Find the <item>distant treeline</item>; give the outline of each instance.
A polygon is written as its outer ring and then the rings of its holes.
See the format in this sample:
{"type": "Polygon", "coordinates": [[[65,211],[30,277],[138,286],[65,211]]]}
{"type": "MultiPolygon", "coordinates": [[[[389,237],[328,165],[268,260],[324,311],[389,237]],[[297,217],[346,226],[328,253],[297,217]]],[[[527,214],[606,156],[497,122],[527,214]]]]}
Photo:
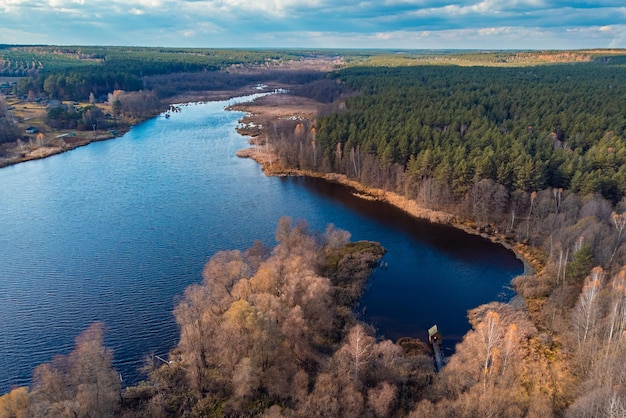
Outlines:
{"type": "Polygon", "coordinates": [[[29,69],[46,74],[56,73],[66,70],[75,70],[80,67],[91,67],[91,71],[99,67],[115,72],[123,72],[139,76],[180,72],[210,71],[224,68],[234,65],[260,65],[272,62],[297,59],[308,54],[304,51],[299,53],[286,51],[272,50],[205,49],[179,48],[116,47],[76,46],[4,46],[0,51],[0,75],[9,76],[30,76],[29,69]]]}
{"type": "Polygon", "coordinates": [[[115,90],[135,91],[143,89],[145,77],[183,73],[192,73],[213,72],[231,67],[239,68],[271,66],[285,61],[298,59],[307,54],[274,50],[181,49],[126,47],[60,47],[50,46],[12,47],[6,46],[0,49],[0,76],[24,77],[17,86],[17,93],[25,95],[31,90],[36,94],[44,93],[48,98],[71,100],[84,100],[92,93],[97,97],[102,97],[115,90]]]}

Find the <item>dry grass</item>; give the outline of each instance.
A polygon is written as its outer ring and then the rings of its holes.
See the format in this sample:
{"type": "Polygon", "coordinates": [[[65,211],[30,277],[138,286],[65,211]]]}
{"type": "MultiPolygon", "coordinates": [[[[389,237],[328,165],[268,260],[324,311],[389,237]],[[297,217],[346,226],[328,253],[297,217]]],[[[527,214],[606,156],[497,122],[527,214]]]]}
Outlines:
{"type": "Polygon", "coordinates": [[[314,101],[303,97],[295,96],[288,94],[273,94],[261,97],[251,102],[231,106],[228,110],[233,110],[246,112],[246,115],[240,121],[243,127],[237,129],[241,134],[255,137],[260,135],[263,131],[263,127],[275,126],[281,122],[287,121],[310,120],[314,120],[320,112],[321,105],[314,101]]]}
{"type": "MultiPolygon", "coordinates": [[[[7,103],[21,133],[21,140],[11,143],[2,144],[0,152],[3,156],[0,160],[0,167],[31,160],[43,158],[85,145],[91,142],[112,138],[114,136],[107,130],[85,131],[53,129],[45,123],[47,112],[46,106],[31,102],[25,101],[10,95],[7,99],[7,103]],[[25,134],[25,129],[31,126],[37,127],[39,134],[25,134]],[[44,136],[38,141],[40,133],[44,136]]],[[[110,111],[108,105],[102,104],[97,104],[105,113],[110,111]]],[[[88,102],[78,103],[78,106],[88,106],[88,102]]],[[[118,135],[123,130],[118,130],[118,135]]]]}
{"type": "Polygon", "coordinates": [[[196,91],[181,93],[168,99],[167,98],[167,103],[172,104],[191,103],[213,101],[227,100],[231,98],[255,94],[260,92],[255,86],[248,86],[235,90],[218,90],[196,91]]]}

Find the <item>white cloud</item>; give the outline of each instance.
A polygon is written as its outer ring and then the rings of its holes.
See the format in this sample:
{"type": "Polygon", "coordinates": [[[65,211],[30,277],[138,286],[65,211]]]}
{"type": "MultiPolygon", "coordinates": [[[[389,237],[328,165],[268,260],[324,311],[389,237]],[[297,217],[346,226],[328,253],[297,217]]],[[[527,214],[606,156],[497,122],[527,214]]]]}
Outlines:
{"type": "Polygon", "coordinates": [[[241,12],[262,12],[263,14],[280,17],[288,17],[297,13],[301,10],[308,10],[318,8],[323,6],[325,2],[318,0],[252,0],[218,0],[214,2],[209,2],[216,4],[218,9],[228,13],[241,12]]]}
{"type": "Polygon", "coordinates": [[[185,30],[177,32],[182,36],[185,37],[193,37],[197,36],[197,32],[194,30],[188,29],[190,30],[185,30]]]}
{"type": "Polygon", "coordinates": [[[219,34],[225,32],[223,28],[210,22],[200,22],[192,24],[193,26],[178,32],[184,35],[182,36],[190,37],[194,35],[212,35],[219,34]]]}
{"type": "Polygon", "coordinates": [[[495,28],[486,28],[478,29],[477,33],[482,36],[500,36],[504,34],[506,34],[510,32],[510,28],[506,27],[497,27],[495,28]]]}
{"type": "Polygon", "coordinates": [[[501,14],[513,14],[525,10],[529,10],[542,9],[546,7],[544,0],[520,0],[516,1],[500,0],[483,0],[478,2],[472,2],[456,3],[436,5],[415,10],[414,13],[421,15],[440,15],[442,12],[448,16],[464,16],[473,14],[477,15],[490,16],[501,14]]]}
{"type": "Polygon", "coordinates": [[[136,3],[141,6],[147,8],[160,8],[164,6],[164,2],[160,0],[135,0],[136,3]]]}
{"type": "Polygon", "coordinates": [[[578,36],[582,36],[590,38],[602,38],[607,40],[606,48],[626,48],[626,25],[604,25],[606,26],[578,28],[569,32],[575,32],[578,36]]]}
{"type": "Polygon", "coordinates": [[[618,0],[453,0],[169,0],[27,0],[0,0],[0,13],[3,19],[0,40],[11,43],[111,43],[113,34],[118,34],[114,41],[155,46],[165,41],[171,46],[239,46],[243,47],[282,46],[425,48],[543,48],[549,45],[568,47],[596,47],[624,46],[626,35],[622,22],[626,21],[626,7],[618,0]],[[106,22],[107,27],[93,29],[93,21],[106,22]],[[63,25],[58,25],[60,12],[64,15],[63,25]],[[85,34],[86,28],[90,31],[88,39],[85,34]]]}
{"type": "Polygon", "coordinates": [[[0,0],[0,10],[2,10],[7,14],[16,12],[20,10],[20,6],[22,5],[23,1],[24,0],[0,0]]]}
{"type": "MultiPolygon", "coordinates": [[[[51,2],[63,2],[67,4],[86,4],[91,7],[102,8],[110,7],[112,4],[125,6],[124,7],[127,11],[129,7],[147,9],[159,9],[168,5],[165,0],[133,0],[131,5],[128,1],[122,0],[87,0],[76,0],[48,0],[51,2]]],[[[171,3],[172,10],[175,10],[177,6],[182,1],[172,0],[168,2],[171,3]]]]}
{"type": "Polygon", "coordinates": [[[85,4],[84,0],[48,0],[48,5],[53,8],[65,9],[69,9],[74,5],[83,5],[85,4]]]}
{"type": "Polygon", "coordinates": [[[384,32],[386,33],[378,33],[374,34],[374,38],[381,40],[385,40],[386,41],[390,40],[394,38],[394,34],[389,32],[384,32]]]}

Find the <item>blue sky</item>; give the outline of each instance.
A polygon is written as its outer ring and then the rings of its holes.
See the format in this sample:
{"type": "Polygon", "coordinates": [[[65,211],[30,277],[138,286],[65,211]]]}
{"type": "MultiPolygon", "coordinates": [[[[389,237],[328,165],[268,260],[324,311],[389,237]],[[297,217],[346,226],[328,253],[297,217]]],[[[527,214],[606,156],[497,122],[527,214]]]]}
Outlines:
{"type": "Polygon", "coordinates": [[[9,0],[0,0],[0,43],[17,44],[171,46],[180,47],[244,47],[368,48],[448,49],[453,48],[490,49],[565,49],[626,47],[626,4],[624,0],[574,1],[546,0],[384,0],[377,1],[327,0],[9,0]]]}

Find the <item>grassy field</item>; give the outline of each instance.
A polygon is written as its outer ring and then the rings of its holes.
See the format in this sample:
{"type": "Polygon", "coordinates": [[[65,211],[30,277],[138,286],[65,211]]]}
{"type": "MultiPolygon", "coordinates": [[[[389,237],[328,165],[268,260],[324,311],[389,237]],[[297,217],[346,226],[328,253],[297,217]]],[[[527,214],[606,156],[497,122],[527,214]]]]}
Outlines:
{"type": "MultiPolygon", "coordinates": [[[[11,95],[7,97],[8,108],[16,121],[20,132],[20,140],[15,142],[2,144],[0,151],[0,167],[18,162],[41,158],[71,149],[86,144],[95,140],[109,139],[117,135],[108,130],[82,131],[71,129],[55,129],[47,125],[45,121],[48,109],[45,105],[26,101],[11,95]],[[37,133],[27,133],[26,128],[36,127],[37,133]]],[[[96,104],[106,113],[111,112],[108,104],[96,104]]],[[[89,105],[88,102],[79,102],[76,106],[81,107],[89,105]]],[[[123,133],[123,129],[119,129],[119,134],[123,133]]]]}

